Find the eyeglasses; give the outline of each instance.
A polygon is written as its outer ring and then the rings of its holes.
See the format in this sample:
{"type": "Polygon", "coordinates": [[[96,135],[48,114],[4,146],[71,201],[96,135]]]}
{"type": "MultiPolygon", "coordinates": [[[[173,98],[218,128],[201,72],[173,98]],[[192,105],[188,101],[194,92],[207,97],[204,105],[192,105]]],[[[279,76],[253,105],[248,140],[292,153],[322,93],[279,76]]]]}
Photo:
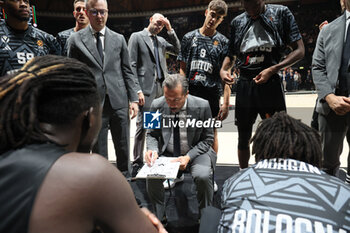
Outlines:
{"type": "Polygon", "coordinates": [[[174,103],[172,102],[177,102],[175,103],[182,101],[184,97],[184,95],[183,95],[179,98],[165,98],[167,102],[174,103]]]}
{"type": "Polygon", "coordinates": [[[92,9],[88,11],[90,12],[90,14],[95,17],[99,14],[103,17],[105,16],[108,11],[107,9],[98,10],[96,9],[92,9]]]}

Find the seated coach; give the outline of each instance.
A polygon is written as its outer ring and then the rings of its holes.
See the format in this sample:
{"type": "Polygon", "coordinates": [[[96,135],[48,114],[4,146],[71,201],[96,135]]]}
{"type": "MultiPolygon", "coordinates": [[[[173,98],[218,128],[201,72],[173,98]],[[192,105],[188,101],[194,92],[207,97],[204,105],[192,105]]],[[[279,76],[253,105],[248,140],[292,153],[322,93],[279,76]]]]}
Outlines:
{"type": "MultiPolygon", "coordinates": [[[[213,125],[219,123],[212,119],[211,110],[208,101],[188,94],[188,83],[184,76],[176,74],[167,76],[163,83],[163,88],[164,96],[154,100],[151,106],[151,113],[158,114],[153,117],[159,116],[161,126],[157,129],[148,129],[146,138],[147,150],[145,157],[146,162],[150,165],[160,156],[174,157],[174,161],[180,162],[180,173],[188,169],[190,172],[196,185],[198,202],[200,209],[212,205],[213,195],[213,172],[216,162],[216,154],[212,148],[213,138],[213,125]]],[[[163,219],[165,212],[163,179],[147,179],[147,191],[150,199],[155,209],[156,214],[159,219],[163,219]]]]}

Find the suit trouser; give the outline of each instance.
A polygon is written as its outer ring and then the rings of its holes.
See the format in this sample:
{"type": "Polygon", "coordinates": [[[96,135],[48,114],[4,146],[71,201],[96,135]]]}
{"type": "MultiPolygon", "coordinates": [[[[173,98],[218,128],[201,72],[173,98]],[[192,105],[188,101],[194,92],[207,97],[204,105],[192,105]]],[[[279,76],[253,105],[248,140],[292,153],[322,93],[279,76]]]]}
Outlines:
{"type": "MultiPolygon", "coordinates": [[[[350,149],[349,151],[347,161],[347,177],[346,179],[349,184],[350,182],[350,149]]],[[[348,126],[348,130],[346,136],[349,147],[350,145],[350,130],[348,126]]]]}
{"type": "Polygon", "coordinates": [[[100,154],[108,159],[108,129],[110,129],[115,150],[117,163],[117,167],[121,172],[125,173],[129,173],[130,171],[129,144],[130,132],[129,124],[130,126],[129,113],[128,108],[121,108],[116,110],[112,108],[108,96],[106,96],[103,108],[102,119],[102,124],[98,139],[93,151],[100,154]]]}
{"type": "MultiPolygon", "coordinates": [[[[202,209],[206,207],[212,205],[214,192],[213,187],[213,176],[212,161],[207,153],[201,155],[194,159],[190,166],[190,171],[196,185],[197,194],[197,198],[199,203],[199,208],[202,209]]],[[[150,199],[154,207],[156,216],[160,219],[162,219],[165,213],[165,192],[163,184],[164,180],[158,179],[147,179],[146,184],[147,191],[150,199]]]]}
{"type": "Polygon", "coordinates": [[[163,95],[161,84],[160,82],[156,81],[155,80],[152,93],[149,95],[145,95],[145,102],[144,106],[140,106],[137,118],[136,126],[136,130],[134,140],[134,145],[133,152],[134,160],[133,164],[138,164],[141,166],[143,163],[143,152],[145,140],[145,137],[146,129],[143,128],[143,112],[145,111],[149,111],[153,100],[163,95]]]}
{"type": "Polygon", "coordinates": [[[324,114],[319,114],[318,118],[319,124],[319,129],[321,133],[322,140],[323,158],[323,170],[327,173],[334,176],[338,176],[339,174],[340,161],[339,159],[343,149],[343,144],[344,138],[347,132],[350,121],[350,115],[349,113],[344,116],[340,116],[335,114],[335,112],[331,110],[327,116],[323,115],[324,114]]]}

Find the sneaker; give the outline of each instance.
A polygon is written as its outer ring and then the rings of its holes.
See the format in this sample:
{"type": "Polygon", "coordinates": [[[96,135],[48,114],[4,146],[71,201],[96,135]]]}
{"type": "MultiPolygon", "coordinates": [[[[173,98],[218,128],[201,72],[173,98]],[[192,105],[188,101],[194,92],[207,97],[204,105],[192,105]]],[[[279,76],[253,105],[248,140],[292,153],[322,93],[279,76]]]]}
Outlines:
{"type": "Polygon", "coordinates": [[[348,174],[346,174],[346,176],[345,183],[349,185],[350,183],[350,175],[348,174]]]}
{"type": "Polygon", "coordinates": [[[170,183],[170,189],[174,188],[176,183],[183,182],[184,180],[184,174],[182,174],[180,178],[173,179],[169,179],[169,182],[168,181],[168,180],[165,180],[163,183],[164,189],[169,189],[169,185],[170,183]]]}
{"type": "Polygon", "coordinates": [[[218,186],[216,182],[214,180],[214,192],[215,194],[218,190],[218,186]]]}

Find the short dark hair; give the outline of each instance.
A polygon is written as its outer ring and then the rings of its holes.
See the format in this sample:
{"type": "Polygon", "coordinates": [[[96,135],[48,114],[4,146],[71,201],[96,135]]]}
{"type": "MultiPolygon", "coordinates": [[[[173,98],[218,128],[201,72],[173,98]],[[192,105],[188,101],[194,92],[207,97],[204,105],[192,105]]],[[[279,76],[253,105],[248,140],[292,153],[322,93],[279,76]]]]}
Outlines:
{"type": "Polygon", "coordinates": [[[17,72],[11,75],[0,78],[0,154],[11,149],[20,148],[27,144],[40,143],[50,141],[45,135],[40,127],[40,123],[48,123],[60,125],[70,125],[83,111],[88,110],[92,107],[97,107],[100,103],[97,87],[94,77],[88,66],[74,59],[65,57],[50,55],[33,58],[28,62],[17,72]]]}
{"type": "Polygon", "coordinates": [[[220,0],[213,0],[209,3],[208,8],[208,9],[213,10],[218,14],[221,15],[225,16],[227,15],[228,7],[226,3],[224,2],[226,1],[220,0]]]}
{"type": "Polygon", "coordinates": [[[178,74],[171,74],[167,76],[163,82],[162,86],[164,87],[162,88],[166,87],[170,89],[174,89],[175,88],[180,84],[181,84],[183,93],[185,95],[187,94],[189,85],[187,80],[185,76],[178,74]]]}
{"type": "Polygon", "coordinates": [[[260,122],[255,134],[249,142],[253,143],[252,149],[252,153],[255,154],[256,162],[264,159],[283,158],[285,159],[290,158],[305,162],[320,168],[322,164],[321,158],[322,156],[321,141],[319,133],[299,120],[293,118],[284,112],[278,112],[271,117],[260,122]]]}

